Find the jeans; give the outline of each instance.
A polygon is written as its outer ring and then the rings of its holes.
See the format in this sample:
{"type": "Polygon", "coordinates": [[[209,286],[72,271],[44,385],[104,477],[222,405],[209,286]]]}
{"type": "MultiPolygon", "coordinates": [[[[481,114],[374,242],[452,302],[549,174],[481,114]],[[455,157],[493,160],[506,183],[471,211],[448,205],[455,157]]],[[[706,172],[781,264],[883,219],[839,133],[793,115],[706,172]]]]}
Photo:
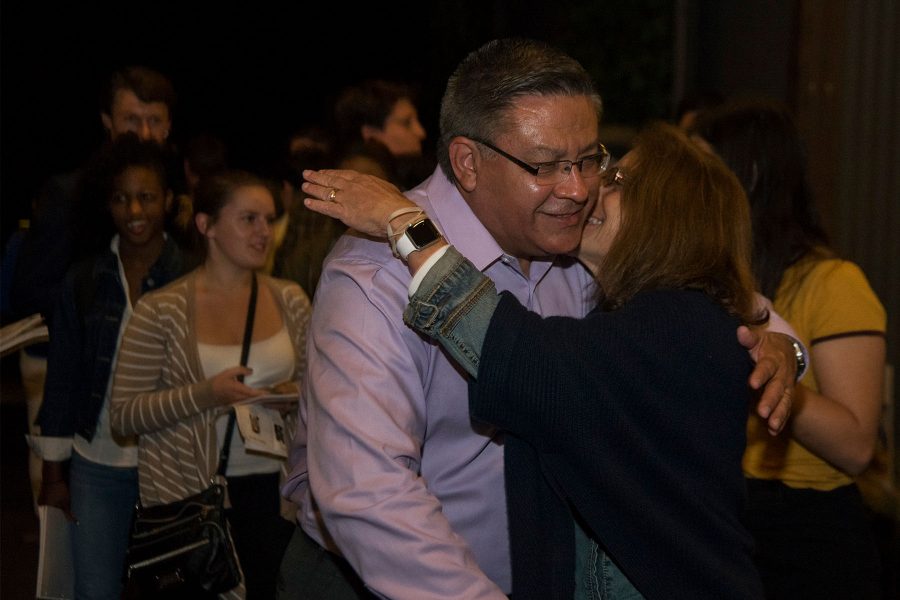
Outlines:
{"type": "Polygon", "coordinates": [[[72,536],[76,599],[119,599],[122,593],[126,553],[135,505],[138,499],[138,479],[137,468],[111,467],[92,462],[73,451],[70,470],[70,487],[71,509],[78,523],[72,525],[72,536]]]}
{"type": "Polygon", "coordinates": [[[583,530],[576,522],[575,530],[576,556],[576,579],[575,600],[642,600],[643,597],[601,548],[583,530]]]}

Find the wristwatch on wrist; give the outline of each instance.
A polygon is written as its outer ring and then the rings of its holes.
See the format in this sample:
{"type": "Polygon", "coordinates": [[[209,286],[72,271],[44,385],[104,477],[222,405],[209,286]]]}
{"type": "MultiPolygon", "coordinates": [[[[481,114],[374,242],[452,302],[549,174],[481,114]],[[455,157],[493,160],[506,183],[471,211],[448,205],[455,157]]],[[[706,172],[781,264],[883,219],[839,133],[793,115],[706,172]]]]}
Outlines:
{"type": "Polygon", "coordinates": [[[796,340],[792,339],[792,344],[794,351],[797,365],[796,380],[797,382],[804,375],[807,367],[806,358],[802,345],[796,340]]]}
{"type": "Polygon", "coordinates": [[[406,261],[410,253],[423,249],[435,243],[441,238],[441,234],[434,225],[429,218],[421,218],[410,223],[399,237],[396,243],[397,252],[402,260],[406,261]]]}

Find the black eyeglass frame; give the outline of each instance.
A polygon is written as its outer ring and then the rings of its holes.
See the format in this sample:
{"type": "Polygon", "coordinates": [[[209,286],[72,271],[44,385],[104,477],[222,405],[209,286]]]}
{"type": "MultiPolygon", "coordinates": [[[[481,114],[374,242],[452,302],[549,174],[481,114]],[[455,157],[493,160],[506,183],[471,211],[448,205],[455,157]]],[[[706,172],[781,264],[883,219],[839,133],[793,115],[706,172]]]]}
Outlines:
{"type": "Polygon", "coordinates": [[[586,156],[576,161],[566,160],[562,160],[543,162],[536,166],[528,163],[506,152],[485,140],[471,136],[467,136],[475,142],[485,146],[521,168],[533,176],[538,177],[541,166],[569,164],[569,169],[567,173],[571,172],[571,168],[577,166],[581,173],[584,161],[602,157],[598,174],[606,170],[610,161],[610,154],[602,143],[597,143],[600,151],[594,154],[586,156]]]}

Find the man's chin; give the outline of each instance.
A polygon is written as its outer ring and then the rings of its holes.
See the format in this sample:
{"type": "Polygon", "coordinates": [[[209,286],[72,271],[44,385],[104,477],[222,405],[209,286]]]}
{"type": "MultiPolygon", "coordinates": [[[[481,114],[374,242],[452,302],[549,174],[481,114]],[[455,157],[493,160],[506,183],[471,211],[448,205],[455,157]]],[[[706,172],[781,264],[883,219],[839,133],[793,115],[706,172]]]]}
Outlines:
{"type": "Polygon", "coordinates": [[[579,237],[575,243],[570,242],[554,244],[549,245],[543,248],[542,249],[544,253],[543,258],[551,258],[557,256],[574,256],[577,254],[580,244],[580,239],[579,237]]]}

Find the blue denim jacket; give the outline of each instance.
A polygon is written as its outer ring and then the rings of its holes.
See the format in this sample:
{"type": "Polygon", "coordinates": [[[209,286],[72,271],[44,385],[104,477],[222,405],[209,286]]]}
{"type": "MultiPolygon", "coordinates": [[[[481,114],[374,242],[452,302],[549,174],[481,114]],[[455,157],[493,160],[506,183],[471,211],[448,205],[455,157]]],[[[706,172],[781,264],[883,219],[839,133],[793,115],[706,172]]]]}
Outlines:
{"type": "MultiPolygon", "coordinates": [[[[89,441],[93,438],[111,374],[126,298],[116,256],[111,250],[77,263],[70,268],[65,277],[55,306],[50,332],[50,346],[43,402],[37,420],[43,437],[70,437],[77,433],[89,441]]],[[[173,240],[167,237],[163,250],[142,283],[142,291],[146,292],[163,286],[181,275],[183,268],[182,254],[173,240]]]]}
{"type": "Polygon", "coordinates": [[[443,257],[433,265],[412,297],[403,315],[405,323],[415,330],[439,341],[455,361],[471,375],[477,375],[482,346],[492,316],[500,300],[493,281],[481,272],[451,245],[443,257]]]}

